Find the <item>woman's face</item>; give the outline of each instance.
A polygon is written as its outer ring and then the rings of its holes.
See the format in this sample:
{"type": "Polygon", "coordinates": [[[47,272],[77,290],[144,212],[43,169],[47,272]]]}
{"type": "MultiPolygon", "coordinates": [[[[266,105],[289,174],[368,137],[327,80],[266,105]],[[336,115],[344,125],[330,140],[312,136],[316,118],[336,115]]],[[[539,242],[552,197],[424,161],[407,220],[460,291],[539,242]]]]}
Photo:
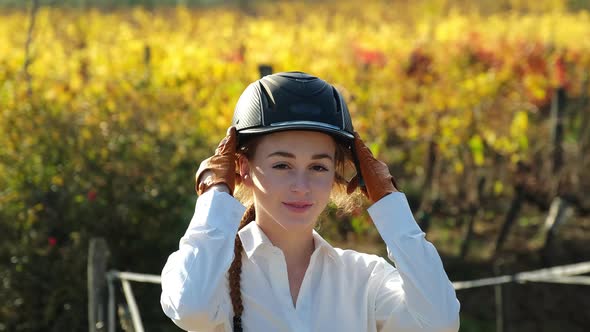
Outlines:
{"type": "Polygon", "coordinates": [[[266,135],[258,142],[254,156],[249,160],[243,162],[241,172],[248,175],[244,180],[244,184],[252,188],[258,223],[263,227],[281,228],[292,231],[304,231],[313,228],[317,219],[328,203],[335,177],[335,156],[336,146],[334,140],[328,135],[322,133],[309,131],[285,131],[266,135]]]}

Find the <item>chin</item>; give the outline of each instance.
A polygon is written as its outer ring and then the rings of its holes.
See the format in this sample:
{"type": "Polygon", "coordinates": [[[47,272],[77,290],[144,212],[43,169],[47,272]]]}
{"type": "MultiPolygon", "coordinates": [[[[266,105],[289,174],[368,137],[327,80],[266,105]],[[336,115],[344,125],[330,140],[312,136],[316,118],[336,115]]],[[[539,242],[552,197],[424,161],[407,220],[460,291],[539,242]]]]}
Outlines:
{"type": "Polygon", "coordinates": [[[288,230],[297,231],[302,230],[311,229],[315,226],[318,216],[314,214],[304,215],[299,216],[288,211],[280,214],[280,218],[275,219],[278,223],[288,230]]]}
{"type": "Polygon", "coordinates": [[[284,214],[279,218],[274,220],[288,230],[293,230],[293,231],[309,229],[315,226],[316,219],[309,217],[308,218],[288,216],[284,214]]]}

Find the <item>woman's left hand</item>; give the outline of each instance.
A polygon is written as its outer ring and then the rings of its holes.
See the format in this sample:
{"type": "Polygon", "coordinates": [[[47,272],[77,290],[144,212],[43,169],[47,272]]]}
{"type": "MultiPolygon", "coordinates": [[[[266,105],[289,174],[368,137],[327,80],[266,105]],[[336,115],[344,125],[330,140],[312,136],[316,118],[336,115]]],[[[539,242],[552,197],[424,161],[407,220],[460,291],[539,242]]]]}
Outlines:
{"type": "MultiPolygon", "coordinates": [[[[357,132],[355,132],[354,144],[356,157],[360,168],[357,172],[360,171],[366,187],[360,187],[363,192],[373,203],[390,193],[398,191],[396,182],[392,175],[390,174],[388,166],[383,162],[374,158],[372,153],[362,140],[357,132]]],[[[357,174],[350,182],[347,187],[347,191],[350,195],[358,186],[359,178],[357,174]]]]}

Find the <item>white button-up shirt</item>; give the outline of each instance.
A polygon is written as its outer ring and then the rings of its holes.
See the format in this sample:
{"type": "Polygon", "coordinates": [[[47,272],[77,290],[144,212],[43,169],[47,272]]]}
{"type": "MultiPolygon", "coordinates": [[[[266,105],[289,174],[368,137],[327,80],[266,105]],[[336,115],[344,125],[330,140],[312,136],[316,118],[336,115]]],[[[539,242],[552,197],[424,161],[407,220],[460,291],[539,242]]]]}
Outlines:
{"type": "MultiPolygon", "coordinates": [[[[368,212],[387,246],[389,258],[395,263],[396,268],[379,256],[334,248],[314,231],[315,250],[312,255],[294,307],[290,291],[285,258],[281,250],[275,247],[254,221],[238,232],[244,248],[241,279],[241,288],[243,305],[242,324],[245,332],[254,331],[352,331],[457,331],[459,326],[459,303],[436,250],[416,224],[404,194],[397,192],[386,196],[370,207],[368,212]]],[[[212,189],[198,198],[194,215],[185,234],[181,239],[179,250],[170,255],[162,273],[161,305],[165,313],[181,328],[191,331],[232,331],[233,312],[227,278],[227,272],[233,259],[234,241],[245,207],[229,194],[212,189]]]]}

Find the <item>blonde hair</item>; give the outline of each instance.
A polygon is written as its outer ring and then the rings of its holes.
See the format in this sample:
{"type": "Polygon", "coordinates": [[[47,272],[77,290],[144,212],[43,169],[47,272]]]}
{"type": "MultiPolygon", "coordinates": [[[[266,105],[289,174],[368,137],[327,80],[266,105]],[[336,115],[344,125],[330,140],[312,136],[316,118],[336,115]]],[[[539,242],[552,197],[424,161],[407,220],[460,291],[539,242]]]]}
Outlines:
{"type": "MultiPolygon", "coordinates": [[[[348,181],[354,174],[354,164],[352,161],[352,153],[349,147],[343,142],[334,138],[336,144],[335,159],[335,179],[330,198],[333,205],[343,212],[349,213],[362,204],[363,198],[358,189],[351,195],[347,194],[347,187],[348,181]]],[[[243,247],[240,238],[236,234],[234,252],[234,258],[229,269],[228,274],[231,301],[234,313],[233,322],[234,332],[242,332],[242,327],[241,317],[243,312],[243,306],[240,287],[241,283],[241,274],[243,247]]],[[[253,195],[250,189],[243,185],[237,185],[233,195],[248,208],[242,218],[239,227],[240,230],[256,218],[256,213],[253,201],[253,195]]],[[[256,152],[256,148],[260,140],[261,136],[257,136],[241,143],[237,153],[249,160],[253,158],[256,152]]]]}

